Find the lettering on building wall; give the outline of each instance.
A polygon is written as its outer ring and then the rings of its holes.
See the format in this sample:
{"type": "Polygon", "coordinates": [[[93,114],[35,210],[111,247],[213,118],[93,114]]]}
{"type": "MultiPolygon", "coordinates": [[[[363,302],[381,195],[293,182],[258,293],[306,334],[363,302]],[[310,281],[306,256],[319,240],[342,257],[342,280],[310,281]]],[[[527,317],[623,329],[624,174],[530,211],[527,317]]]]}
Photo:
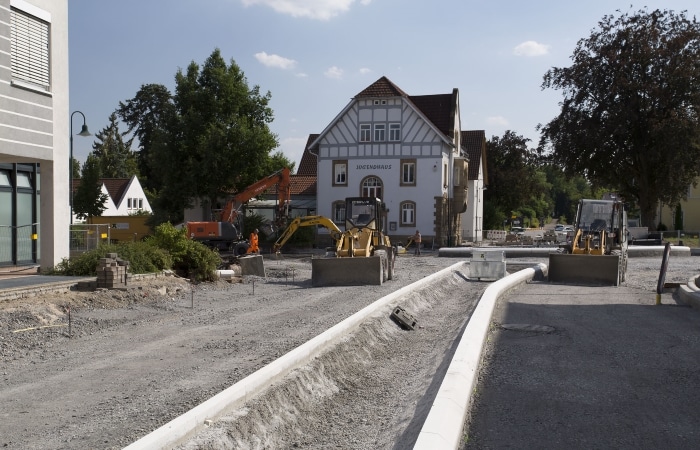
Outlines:
{"type": "Polygon", "coordinates": [[[356,170],[389,170],[393,167],[392,166],[391,164],[359,164],[356,166],[356,170]]]}

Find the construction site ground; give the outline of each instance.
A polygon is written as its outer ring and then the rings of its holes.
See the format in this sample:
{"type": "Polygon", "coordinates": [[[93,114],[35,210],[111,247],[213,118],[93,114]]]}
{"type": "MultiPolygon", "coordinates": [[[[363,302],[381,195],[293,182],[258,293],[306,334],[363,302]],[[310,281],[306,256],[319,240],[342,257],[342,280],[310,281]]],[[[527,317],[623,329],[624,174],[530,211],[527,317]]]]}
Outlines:
{"type": "MultiPolygon", "coordinates": [[[[0,447],[14,449],[120,449],[200,403],[387,294],[460,261],[425,252],[423,256],[402,255],[397,259],[395,279],[380,286],[310,288],[310,258],[266,260],[267,278],[247,277],[243,283],[216,282],[194,286],[174,276],[148,279],[133,283],[126,289],[82,293],[68,290],[0,302],[0,447]]],[[[463,269],[428,291],[418,291],[406,304],[419,321],[416,330],[406,331],[387,319],[370,325],[361,335],[339,347],[334,354],[290,383],[284,384],[214,424],[208,432],[184,444],[182,448],[410,448],[415,440],[455,344],[478,298],[489,283],[467,280],[468,269],[463,269]]],[[[494,424],[507,428],[511,418],[494,414],[522,409],[526,397],[514,397],[510,403],[493,395],[504,369],[526,395],[528,378],[499,367],[495,362],[514,357],[491,345],[481,378],[476,412],[469,424],[472,448],[497,448],[523,431],[511,427],[512,434],[491,428],[494,424]]],[[[596,302],[617,302],[621,294],[636,293],[633,305],[652,304],[661,258],[631,258],[625,287],[596,289],[596,302]]],[[[666,282],[684,283],[700,271],[694,258],[671,259],[666,282]]],[[[610,406],[629,416],[659,418],[648,411],[627,411],[629,402],[610,406]]],[[[555,421],[542,425],[543,431],[566,428],[560,417],[548,416],[536,419],[555,421]]],[[[663,379],[663,372],[656,372],[660,399],[674,380],[663,379]]],[[[522,261],[508,260],[509,267],[526,266],[544,261],[531,258],[522,261]]],[[[585,367],[586,355],[565,354],[567,358],[585,367]]],[[[654,358],[640,349],[629,353],[630,359],[654,358]]],[[[676,307],[683,317],[698,317],[694,309],[676,307]]],[[[687,365],[683,379],[690,380],[698,365],[687,365]]],[[[494,342],[505,342],[496,326],[505,319],[494,322],[494,342]]],[[[600,322],[606,327],[637,325],[606,320],[600,322]]],[[[572,334],[551,323],[558,331],[553,335],[569,339],[572,334]]],[[[669,292],[662,299],[669,309],[676,305],[669,292]]],[[[697,329],[681,343],[700,341],[697,329]]],[[[535,304],[547,294],[540,292],[527,297],[535,304]]],[[[540,348],[526,348],[535,362],[540,348]]],[[[591,372],[587,386],[594,387],[597,373],[591,372]]],[[[607,339],[608,335],[591,326],[590,332],[607,339]]],[[[654,323],[646,323],[649,335],[655,332],[654,323]]],[[[541,388],[545,378],[530,381],[541,388]]],[[[671,346],[670,331],[663,342],[671,346]]],[[[598,398],[605,393],[589,389],[598,398]]],[[[610,352],[600,343],[599,352],[610,352]]],[[[507,298],[519,298],[517,290],[507,298]]]]}

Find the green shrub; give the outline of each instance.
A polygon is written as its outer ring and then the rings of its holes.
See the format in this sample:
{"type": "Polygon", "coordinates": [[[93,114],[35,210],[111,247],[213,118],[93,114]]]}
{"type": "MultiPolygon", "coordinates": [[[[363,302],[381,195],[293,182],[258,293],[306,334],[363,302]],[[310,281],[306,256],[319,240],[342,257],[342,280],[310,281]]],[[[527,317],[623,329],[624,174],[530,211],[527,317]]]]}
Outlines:
{"type": "Polygon", "coordinates": [[[105,257],[109,253],[116,253],[120,259],[129,261],[129,273],[150,273],[157,272],[167,269],[173,269],[186,276],[190,276],[199,281],[211,281],[215,279],[217,266],[221,263],[221,259],[217,252],[211,250],[202,244],[187,238],[185,229],[177,229],[169,223],[165,223],[156,227],[155,234],[143,242],[125,242],[116,244],[102,245],[95,249],[69,259],[64,259],[50,273],[71,276],[96,276],[96,272],[100,259],[105,257]]]}
{"type": "Polygon", "coordinates": [[[218,253],[210,249],[199,242],[191,240],[187,237],[185,228],[178,229],[169,223],[164,223],[157,226],[153,235],[147,239],[147,243],[165,250],[171,255],[173,262],[173,269],[186,276],[190,276],[199,281],[211,281],[215,279],[217,266],[221,263],[221,259],[218,253]]]}

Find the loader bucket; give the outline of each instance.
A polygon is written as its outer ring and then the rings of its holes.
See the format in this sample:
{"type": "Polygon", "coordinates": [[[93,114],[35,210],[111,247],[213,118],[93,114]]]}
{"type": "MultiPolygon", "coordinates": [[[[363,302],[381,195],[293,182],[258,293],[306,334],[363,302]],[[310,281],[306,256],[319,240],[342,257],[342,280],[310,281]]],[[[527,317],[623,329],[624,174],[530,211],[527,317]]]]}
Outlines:
{"type": "Polygon", "coordinates": [[[362,257],[318,258],[312,259],[312,287],[331,286],[364,285],[381,285],[384,279],[383,273],[382,262],[380,256],[373,256],[369,257],[362,257]]]}
{"type": "Polygon", "coordinates": [[[619,286],[619,255],[603,255],[569,254],[550,253],[549,258],[548,276],[549,282],[556,283],[603,286],[619,286]]]}

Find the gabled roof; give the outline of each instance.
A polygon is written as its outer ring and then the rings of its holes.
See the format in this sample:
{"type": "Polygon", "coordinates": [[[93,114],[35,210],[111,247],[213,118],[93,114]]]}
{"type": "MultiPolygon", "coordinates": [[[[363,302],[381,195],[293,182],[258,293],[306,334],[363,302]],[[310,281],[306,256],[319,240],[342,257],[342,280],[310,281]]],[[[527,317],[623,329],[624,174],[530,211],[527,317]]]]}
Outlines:
{"type": "Polygon", "coordinates": [[[359,93],[353,98],[358,99],[356,98],[394,97],[399,96],[404,97],[408,97],[408,95],[389,80],[386,76],[382,76],[382,77],[359,93]]]}
{"type": "Polygon", "coordinates": [[[409,98],[420,111],[445,135],[452,137],[453,131],[454,112],[453,109],[456,102],[455,96],[456,90],[451,94],[424,95],[422,96],[410,96],[409,98]]]}
{"type": "Polygon", "coordinates": [[[414,108],[416,112],[424,118],[429,126],[435,130],[443,141],[449,145],[453,143],[454,122],[457,115],[457,105],[458,91],[456,87],[451,94],[419,96],[411,97],[399,88],[386,77],[382,77],[359,93],[353,99],[315,139],[307,142],[307,149],[316,146],[322,136],[326,134],[341,116],[346,113],[357,100],[362,98],[401,97],[414,108]]]}
{"type": "MultiPolygon", "coordinates": [[[[117,205],[119,204],[123,196],[127,190],[131,181],[131,178],[101,178],[97,180],[99,185],[104,185],[113,202],[117,205]]],[[[82,179],[73,179],[72,182],[73,193],[77,190],[81,183],[82,179]]]]}
{"type": "Polygon", "coordinates": [[[486,163],[486,145],[485,130],[471,130],[469,131],[461,131],[461,138],[462,146],[466,151],[469,159],[468,174],[468,180],[474,180],[478,179],[480,166],[483,164],[483,172],[484,184],[487,185],[488,183],[486,163]]]}
{"type": "Polygon", "coordinates": [[[293,175],[290,177],[291,191],[291,195],[297,195],[316,196],[316,186],[317,178],[315,175],[311,176],[293,175]]]}
{"type": "Polygon", "coordinates": [[[310,152],[309,146],[318,138],[319,134],[310,134],[306,143],[302,157],[300,161],[299,167],[296,172],[296,175],[303,176],[310,176],[317,177],[317,160],[315,155],[310,152]]]}
{"type": "Polygon", "coordinates": [[[104,184],[105,188],[116,205],[119,205],[130,183],[131,179],[129,178],[101,178],[98,183],[104,184]]]}

